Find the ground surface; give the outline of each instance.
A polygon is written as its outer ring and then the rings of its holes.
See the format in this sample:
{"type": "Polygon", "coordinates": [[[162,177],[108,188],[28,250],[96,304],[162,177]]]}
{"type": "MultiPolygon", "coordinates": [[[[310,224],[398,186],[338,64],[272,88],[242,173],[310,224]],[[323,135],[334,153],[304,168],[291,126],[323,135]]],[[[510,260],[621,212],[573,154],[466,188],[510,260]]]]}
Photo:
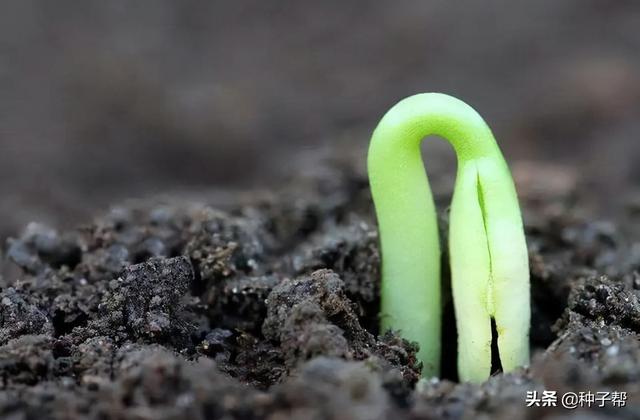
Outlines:
{"type": "MultiPolygon", "coordinates": [[[[524,208],[531,263],[533,304],[532,344],[534,357],[531,368],[511,374],[496,373],[483,385],[457,384],[453,367],[454,349],[444,352],[443,380],[420,381],[414,346],[393,334],[377,335],[379,247],[366,180],[359,172],[335,164],[312,178],[296,178],[277,192],[212,196],[208,205],[182,199],[164,203],[138,202],[116,207],[90,225],[60,233],[34,223],[7,245],[0,299],[0,416],[13,419],[88,418],[175,419],[179,418],[362,419],[409,418],[530,418],[544,416],[588,415],[585,411],[525,407],[526,391],[627,391],[627,407],[592,408],[588,418],[620,417],[637,418],[640,414],[640,274],[640,253],[632,232],[610,222],[590,220],[570,175],[558,185],[559,174],[542,167],[515,168],[524,208]],[[528,182],[532,171],[541,174],[534,185],[528,182]]],[[[445,339],[449,346],[454,335],[449,319],[445,339]]],[[[449,198],[436,190],[440,205],[449,198]]]]}

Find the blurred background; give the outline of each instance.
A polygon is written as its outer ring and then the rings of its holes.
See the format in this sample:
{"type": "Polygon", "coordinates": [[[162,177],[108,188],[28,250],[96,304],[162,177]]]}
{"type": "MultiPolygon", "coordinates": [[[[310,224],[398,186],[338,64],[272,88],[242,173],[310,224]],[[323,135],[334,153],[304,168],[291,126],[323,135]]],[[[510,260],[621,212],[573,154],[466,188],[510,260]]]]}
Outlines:
{"type": "MultiPolygon", "coordinates": [[[[487,119],[516,175],[535,184],[538,174],[549,182],[576,182],[589,187],[603,214],[617,209],[620,195],[638,188],[640,148],[640,4],[637,0],[437,1],[411,0],[240,1],[0,0],[0,237],[15,233],[34,219],[62,227],[79,223],[126,198],[209,188],[278,188],[293,175],[313,169],[313,162],[329,156],[350,156],[361,168],[370,133],[383,113],[399,99],[417,92],[438,91],[454,94],[474,106],[487,119]]],[[[429,170],[455,171],[455,159],[446,142],[427,142],[424,153],[429,170]]]]}

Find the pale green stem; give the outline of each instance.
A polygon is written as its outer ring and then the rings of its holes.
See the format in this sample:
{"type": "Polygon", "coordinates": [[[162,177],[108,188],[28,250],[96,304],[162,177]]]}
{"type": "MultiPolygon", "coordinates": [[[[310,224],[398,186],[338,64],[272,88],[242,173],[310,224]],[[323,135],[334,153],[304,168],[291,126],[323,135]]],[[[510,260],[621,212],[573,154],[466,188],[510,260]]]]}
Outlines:
{"type": "Polygon", "coordinates": [[[491,317],[495,318],[499,334],[498,345],[503,369],[510,370],[528,362],[529,296],[528,259],[518,202],[509,170],[490,130],[481,117],[466,103],[444,94],[429,93],[412,96],[398,103],[384,116],[373,134],[368,155],[368,172],[378,220],[382,252],[381,329],[400,329],[403,336],[420,344],[419,358],[423,363],[423,376],[438,375],[440,358],[441,310],[440,285],[440,257],[436,213],[420,150],[420,143],[425,136],[436,135],[444,138],[452,144],[458,159],[458,173],[450,215],[450,250],[453,294],[458,332],[458,366],[461,379],[475,381],[487,379],[491,368],[491,317]]]}

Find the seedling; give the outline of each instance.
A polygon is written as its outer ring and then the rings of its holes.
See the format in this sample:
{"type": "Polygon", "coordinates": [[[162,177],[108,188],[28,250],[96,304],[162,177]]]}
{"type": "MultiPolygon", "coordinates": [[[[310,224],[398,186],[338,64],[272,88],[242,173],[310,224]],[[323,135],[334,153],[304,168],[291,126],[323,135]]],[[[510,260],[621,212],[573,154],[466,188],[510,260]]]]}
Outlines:
{"type": "Polygon", "coordinates": [[[521,216],[514,185],[507,165],[489,128],[476,111],[464,102],[444,94],[426,93],[405,98],[386,113],[373,133],[368,156],[368,171],[379,227],[382,254],[381,325],[383,330],[398,329],[404,337],[419,342],[424,377],[439,375],[441,322],[440,257],[436,211],[421,155],[420,145],[424,136],[437,135],[452,143],[458,160],[457,177],[450,211],[449,246],[453,298],[458,336],[458,369],[460,380],[478,382],[488,379],[491,369],[492,317],[496,323],[498,351],[502,367],[506,372],[529,363],[528,335],[530,319],[528,258],[521,216]]]}

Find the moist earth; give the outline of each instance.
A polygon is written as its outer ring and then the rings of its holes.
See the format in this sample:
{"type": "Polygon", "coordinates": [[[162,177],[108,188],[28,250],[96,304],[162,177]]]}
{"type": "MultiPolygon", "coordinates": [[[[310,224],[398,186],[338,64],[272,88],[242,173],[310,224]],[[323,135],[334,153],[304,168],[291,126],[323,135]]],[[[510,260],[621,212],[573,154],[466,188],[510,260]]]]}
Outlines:
{"type": "MultiPolygon", "coordinates": [[[[377,329],[380,254],[374,214],[365,176],[357,171],[335,166],[323,176],[297,179],[274,193],[238,194],[243,199],[200,203],[182,199],[128,203],[114,208],[90,224],[64,233],[33,222],[5,245],[0,284],[0,417],[14,419],[179,419],[237,418],[250,419],[418,419],[579,417],[598,418],[638,418],[640,414],[640,241],[626,224],[638,223],[632,218],[618,224],[592,219],[575,184],[564,189],[520,188],[530,257],[532,293],[532,366],[507,374],[496,371],[483,385],[459,384],[455,374],[455,326],[451,314],[445,314],[443,379],[421,378],[416,346],[394,331],[381,334],[377,329]],[[527,392],[626,392],[626,407],[615,407],[610,400],[605,406],[568,410],[557,407],[526,407],[527,392]]],[[[436,200],[444,210],[449,196],[435,189],[436,200]]],[[[447,211],[439,217],[446,233],[447,211]]]]}

